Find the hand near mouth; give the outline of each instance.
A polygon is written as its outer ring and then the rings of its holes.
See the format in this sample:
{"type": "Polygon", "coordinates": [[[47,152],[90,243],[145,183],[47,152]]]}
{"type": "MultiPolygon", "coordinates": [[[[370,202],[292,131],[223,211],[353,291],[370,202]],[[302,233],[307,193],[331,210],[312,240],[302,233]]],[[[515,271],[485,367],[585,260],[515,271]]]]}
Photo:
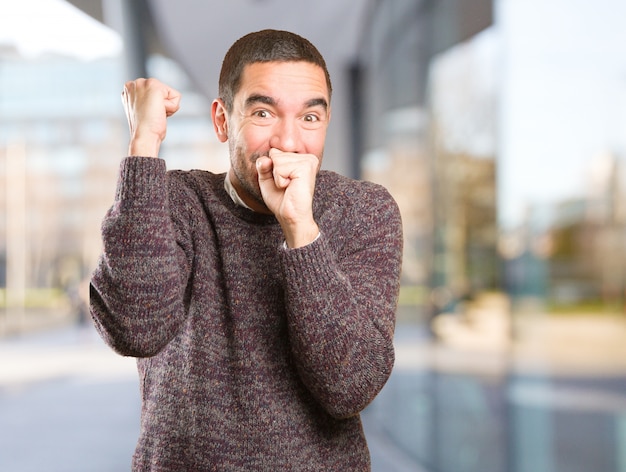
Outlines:
{"type": "Polygon", "coordinates": [[[316,155],[285,152],[275,149],[271,149],[268,156],[263,156],[256,160],[259,185],[264,202],[280,223],[283,230],[288,247],[293,248],[304,246],[312,242],[319,234],[319,229],[313,217],[312,205],[316,179],[320,162],[316,155]]]}

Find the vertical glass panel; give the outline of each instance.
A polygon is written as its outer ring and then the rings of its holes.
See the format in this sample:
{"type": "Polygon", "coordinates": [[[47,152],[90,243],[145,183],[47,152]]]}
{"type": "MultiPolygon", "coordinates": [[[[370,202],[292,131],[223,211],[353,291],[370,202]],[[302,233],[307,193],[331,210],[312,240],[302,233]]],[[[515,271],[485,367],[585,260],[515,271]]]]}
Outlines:
{"type": "Polygon", "coordinates": [[[500,0],[493,2],[493,25],[462,39],[470,12],[456,2],[406,4],[381,1],[364,57],[369,73],[370,141],[362,163],[364,178],[382,181],[394,192],[403,213],[406,241],[404,273],[397,331],[397,367],[372,410],[402,456],[428,471],[601,471],[624,472],[624,423],[626,375],[626,212],[626,153],[626,57],[621,50],[626,38],[620,19],[626,16],[625,4],[610,0],[595,2],[500,0]],[[441,48],[441,38],[462,38],[441,48]]]}

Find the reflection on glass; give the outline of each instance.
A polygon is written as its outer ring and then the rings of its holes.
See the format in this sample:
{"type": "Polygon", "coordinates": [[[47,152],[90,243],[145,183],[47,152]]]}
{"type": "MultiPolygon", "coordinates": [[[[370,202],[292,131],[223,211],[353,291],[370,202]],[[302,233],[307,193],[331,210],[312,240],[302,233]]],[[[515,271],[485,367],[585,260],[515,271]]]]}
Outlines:
{"type": "MultiPolygon", "coordinates": [[[[447,2],[381,0],[363,31],[360,58],[366,80],[362,177],[388,186],[402,210],[405,233],[404,270],[398,315],[396,368],[386,388],[364,414],[364,422],[384,440],[390,461],[375,471],[393,472],[388,463],[404,464],[405,469],[438,472],[626,472],[626,165],[626,54],[625,3],[620,1],[504,0],[472,2],[471,12],[436,9],[447,2]],[[494,5],[487,18],[475,20],[485,2],[494,5]]],[[[135,379],[133,365],[113,365],[109,357],[81,339],[44,340],[54,350],[42,350],[40,341],[23,348],[13,343],[17,334],[84,320],[85,283],[100,252],[100,223],[112,200],[118,164],[126,151],[127,131],[119,98],[123,73],[120,37],[89,22],[91,39],[71,43],[91,46],[73,54],[53,43],[63,38],[59,9],[51,22],[22,24],[19,41],[6,39],[15,28],[0,19],[0,320],[0,416],[17,429],[23,420],[7,404],[28,411],[37,398],[29,382],[100,372],[93,384],[82,384],[92,398],[123,398],[124,410],[115,420],[115,434],[133,447],[136,404],[124,402],[135,386],[110,381],[135,379]],[[46,31],[34,48],[35,31],[46,31]]],[[[226,150],[213,140],[206,97],[199,96],[173,61],[156,55],[150,59],[149,72],[184,91],[187,105],[176,115],[163,148],[171,167],[226,169],[226,150]]],[[[25,0],[13,3],[23,16],[63,2],[25,0]]],[[[0,440],[0,467],[20,437],[0,440]]]]}
{"type": "MultiPolygon", "coordinates": [[[[556,472],[597,470],[619,472],[626,470],[623,417],[626,410],[625,219],[626,183],[624,169],[626,84],[623,73],[626,63],[620,46],[626,38],[618,19],[626,13],[620,2],[581,3],[502,0],[494,2],[493,24],[466,41],[437,51],[441,31],[429,32],[422,22],[422,35],[411,44],[410,35],[389,35],[383,43],[370,42],[372,93],[394,98],[404,89],[376,69],[385,66],[388,74],[427,91],[423,100],[406,93],[406,100],[371,118],[371,130],[385,129],[384,139],[373,140],[363,165],[366,177],[389,183],[396,190],[405,218],[407,257],[398,330],[396,372],[371,410],[400,452],[428,471],[556,472]],[[406,136],[399,128],[388,128],[393,116],[410,109],[419,111],[422,123],[406,136]],[[391,50],[409,52],[425,72],[407,73],[406,67],[394,64],[391,50]],[[434,54],[423,53],[427,41],[434,54]]],[[[406,26],[390,13],[374,21],[377,34],[406,26]]],[[[441,17],[422,15],[441,27],[441,17]]]]}

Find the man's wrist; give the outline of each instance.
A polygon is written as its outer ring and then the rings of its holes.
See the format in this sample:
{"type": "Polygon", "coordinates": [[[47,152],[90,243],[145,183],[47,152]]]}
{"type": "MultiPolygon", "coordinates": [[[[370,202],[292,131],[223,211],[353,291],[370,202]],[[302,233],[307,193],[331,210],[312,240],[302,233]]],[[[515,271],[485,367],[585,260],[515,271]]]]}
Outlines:
{"type": "Polygon", "coordinates": [[[305,246],[313,242],[319,237],[320,231],[318,226],[314,221],[313,223],[304,227],[299,227],[292,231],[284,230],[286,244],[288,248],[293,249],[305,246]]]}
{"type": "Polygon", "coordinates": [[[161,140],[157,137],[151,137],[149,138],[134,138],[130,141],[128,150],[129,156],[158,157],[160,148],[161,140]]]}
{"type": "Polygon", "coordinates": [[[300,247],[304,247],[318,240],[321,235],[321,233],[319,230],[318,232],[314,239],[306,244],[300,245],[302,246],[293,247],[289,246],[286,240],[283,243],[283,247],[285,250],[290,249],[296,249],[300,247]]]}

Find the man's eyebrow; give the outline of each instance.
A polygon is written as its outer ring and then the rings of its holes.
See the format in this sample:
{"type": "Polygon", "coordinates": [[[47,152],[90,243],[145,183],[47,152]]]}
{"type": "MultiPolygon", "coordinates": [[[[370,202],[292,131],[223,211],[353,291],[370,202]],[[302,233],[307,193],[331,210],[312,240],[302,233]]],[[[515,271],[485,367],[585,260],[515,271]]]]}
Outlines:
{"type": "MultiPolygon", "coordinates": [[[[269,96],[258,94],[253,94],[246,99],[245,104],[246,108],[256,104],[260,103],[271,106],[277,106],[277,101],[273,98],[269,96]]],[[[319,106],[327,110],[328,108],[328,103],[325,98],[319,97],[321,98],[315,98],[310,100],[305,103],[305,108],[313,108],[319,106]]]]}
{"type": "Polygon", "coordinates": [[[326,99],[324,98],[316,98],[310,100],[306,102],[306,107],[309,108],[320,106],[326,110],[328,110],[328,103],[326,99]]]}
{"type": "Polygon", "coordinates": [[[272,106],[276,106],[276,100],[271,97],[259,94],[255,94],[248,97],[245,102],[246,107],[249,107],[258,103],[260,103],[272,106]]]}

